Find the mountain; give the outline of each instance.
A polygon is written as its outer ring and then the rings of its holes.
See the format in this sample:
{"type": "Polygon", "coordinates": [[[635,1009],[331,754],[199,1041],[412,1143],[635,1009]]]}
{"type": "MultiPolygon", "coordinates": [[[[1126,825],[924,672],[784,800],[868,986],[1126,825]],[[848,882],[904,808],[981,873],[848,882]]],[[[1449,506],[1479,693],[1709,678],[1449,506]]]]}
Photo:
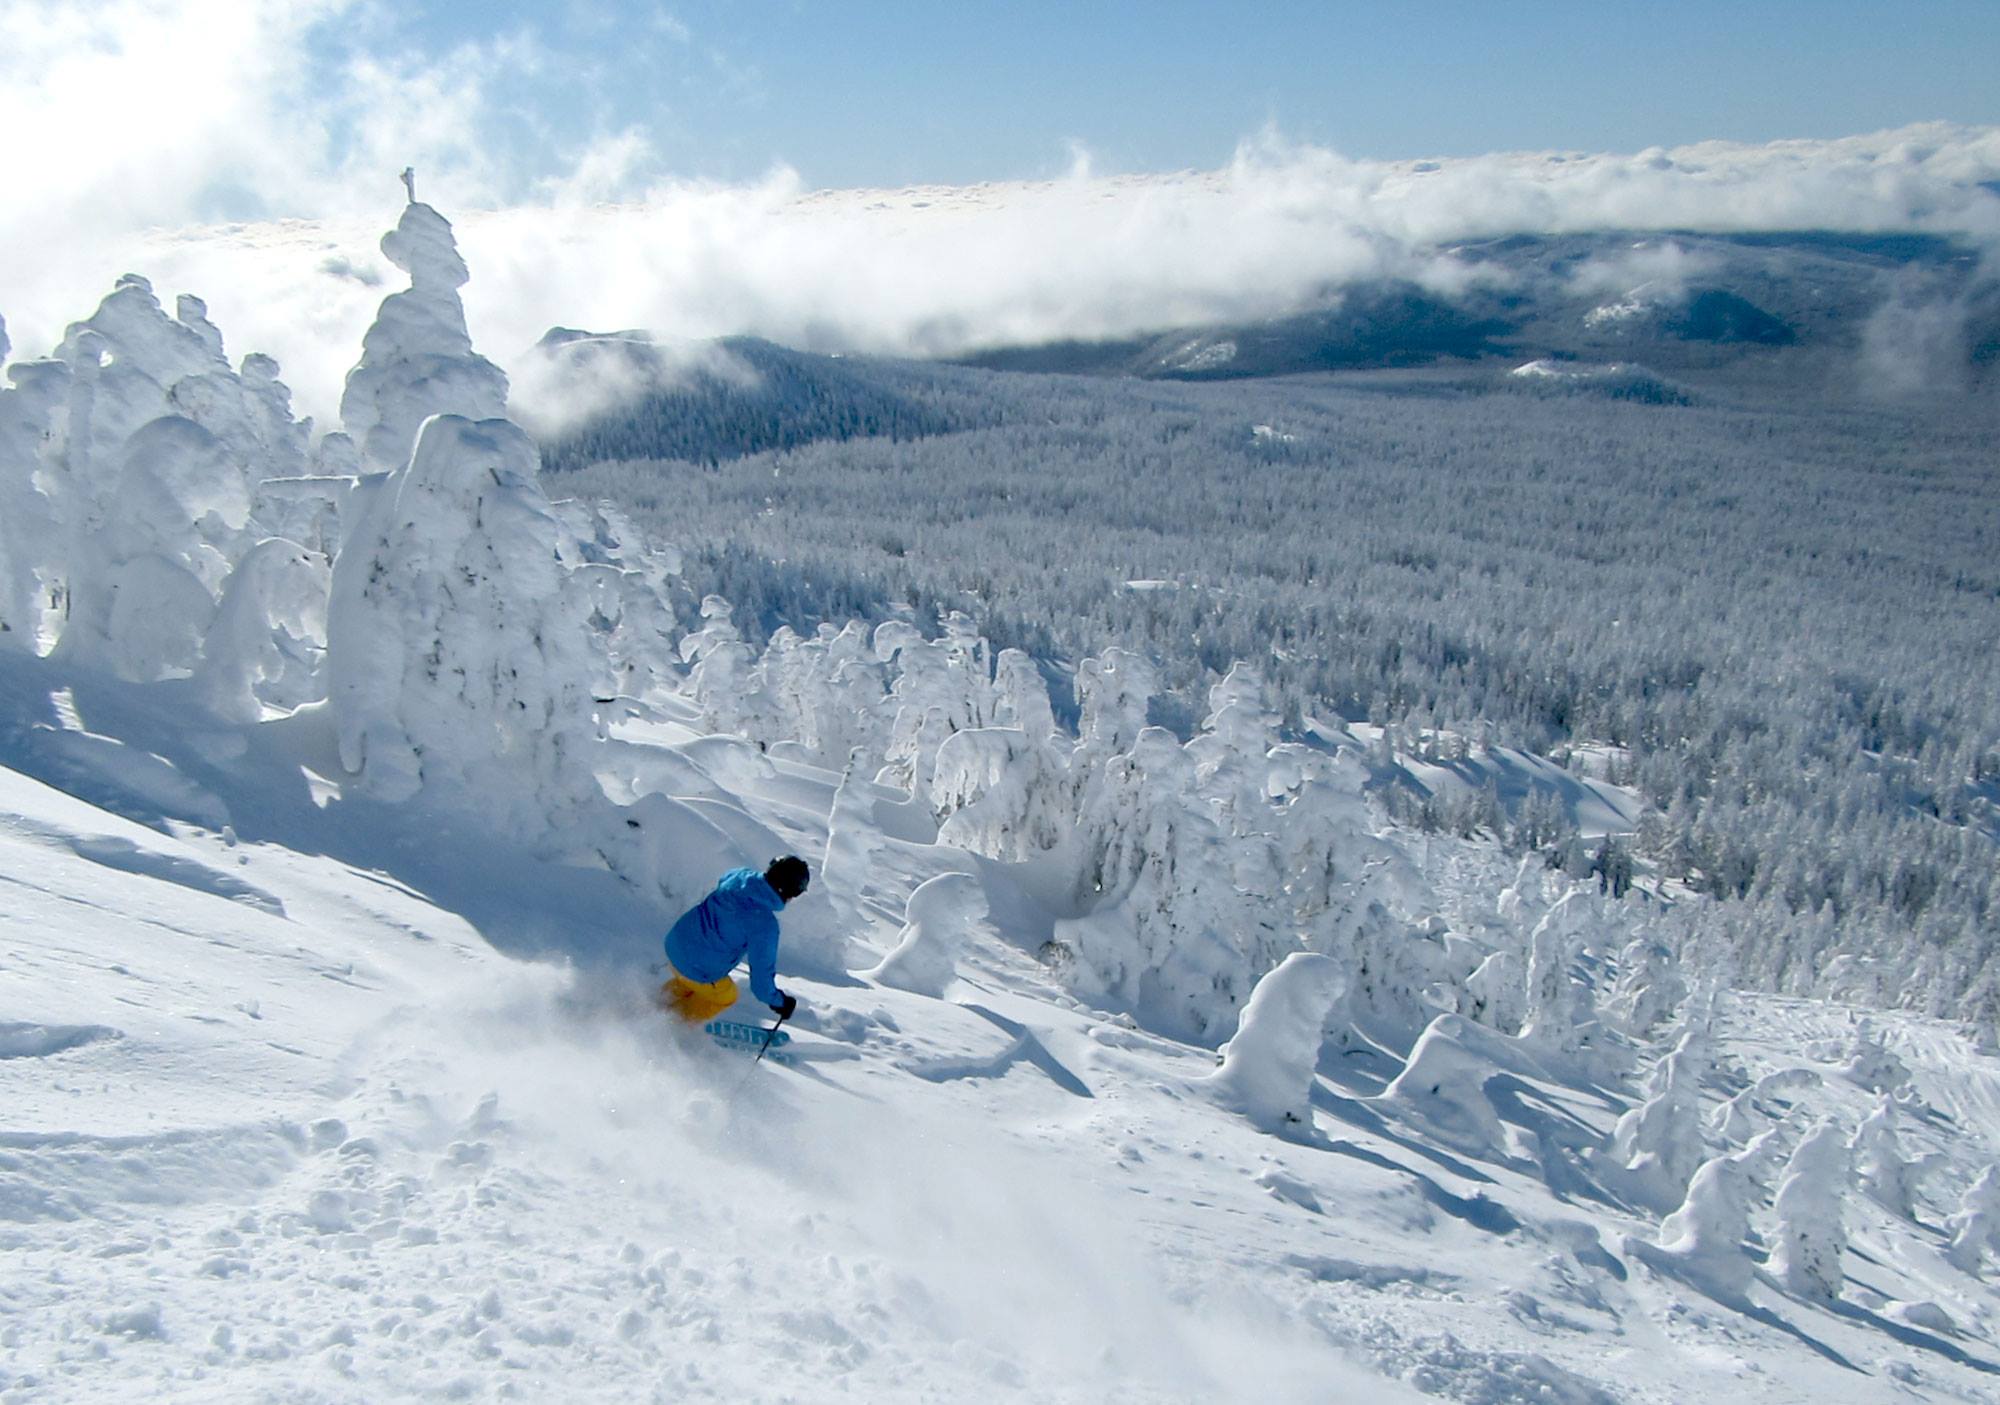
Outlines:
{"type": "Polygon", "coordinates": [[[737,337],[693,345],[664,344],[641,332],[597,334],[556,327],[538,342],[529,373],[542,384],[542,398],[564,404],[572,413],[540,434],[544,467],[557,472],[604,460],[658,458],[708,463],[822,440],[867,437],[910,440],[993,423],[992,411],[919,367],[796,351],[757,338],[737,337]]]}
{"type": "Polygon", "coordinates": [[[990,348],[959,359],[988,369],[1210,379],[1536,358],[1636,361],[1663,371],[1717,368],[1787,348],[1856,353],[1877,317],[1904,304],[1967,306],[1979,332],[1955,359],[1991,360],[1993,295],[1979,280],[1976,252],[1941,238],[1913,235],[1719,235],[1688,232],[1668,235],[1516,235],[1437,251],[1456,266],[1457,291],[1431,291],[1422,282],[1392,281],[1329,291],[1319,306],[1258,322],[1163,329],[1156,337],[990,348]]]}
{"type": "Polygon", "coordinates": [[[804,352],[752,337],[672,344],[638,331],[602,334],[555,327],[540,342],[526,369],[533,404],[564,407],[556,422],[534,424],[547,468],[561,472],[604,461],[663,459],[712,464],[766,450],[861,438],[912,440],[997,424],[991,392],[954,370],[1220,382],[1330,372],[1434,369],[1482,378],[1532,362],[1611,369],[1538,386],[1677,404],[1705,384],[1725,390],[1734,382],[1872,385],[1890,395],[1966,389],[2000,359],[2000,288],[1982,280],[1974,253],[1942,237],[1803,232],[1787,235],[1516,235],[1434,251],[1453,268],[1451,292],[1402,278],[1329,290],[1312,306],[1284,317],[1163,328],[1145,336],[990,347],[940,363],[804,352]]]}

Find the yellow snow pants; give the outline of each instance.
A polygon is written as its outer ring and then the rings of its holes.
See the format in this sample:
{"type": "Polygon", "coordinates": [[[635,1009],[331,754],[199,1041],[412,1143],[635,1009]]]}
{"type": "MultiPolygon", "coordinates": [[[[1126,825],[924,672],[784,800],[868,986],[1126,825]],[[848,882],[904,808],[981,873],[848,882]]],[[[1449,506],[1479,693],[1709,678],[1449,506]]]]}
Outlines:
{"type": "Polygon", "coordinates": [[[727,976],[710,983],[691,982],[677,972],[661,987],[660,998],[662,1006],[690,1023],[701,1023],[713,1018],[736,1001],[738,989],[733,979],[727,976]]]}

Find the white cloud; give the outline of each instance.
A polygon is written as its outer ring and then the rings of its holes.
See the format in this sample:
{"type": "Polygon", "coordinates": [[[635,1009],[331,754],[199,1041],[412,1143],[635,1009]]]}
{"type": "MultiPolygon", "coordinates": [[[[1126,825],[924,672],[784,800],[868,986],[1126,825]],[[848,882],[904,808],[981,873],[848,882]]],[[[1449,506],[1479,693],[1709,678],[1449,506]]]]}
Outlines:
{"type": "Polygon", "coordinates": [[[1717,262],[1712,255],[1692,250],[1675,239],[1642,241],[1612,257],[1593,258],[1583,262],[1567,279],[1573,291],[1583,295],[1639,294],[1649,301],[1669,302],[1683,295],[1689,284],[1710,272],[1717,262]]]}
{"type": "MultiPolygon", "coordinates": [[[[265,349],[281,359],[305,409],[327,412],[391,271],[374,248],[401,200],[394,173],[414,163],[421,194],[455,220],[475,280],[464,290],[475,337],[488,355],[514,366],[549,325],[647,329],[675,338],[750,331],[801,344],[934,354],[1011,341],[1132,333],[1174,323],[1283,314],[1355,279],[1396,274],[1448,292],[1486,274],[1449,256],[1451,244],[1515,232],[1832,229],[1944,231],[2000,247],[2000,199],[1977,185],[2000,177],[2000,129],[1930,125],[1836,141],[1698,145],[1626,155],[1527,153],[1434,162],[1359,162],[1263,132],[1220,171],[1157,177],[1096,175],[1080,142],[1063,180],[894,191],[809,192],[787,169],[741,184],[646,180],[659,161],[647,130],[602,116],[594,134],[553,130],[516,97],[522,86],[575,83],[586,67],[524,29],[429,57],[397,46],[394,13],[373,0],[114,0],[84,7],[58,0],[11,0],[0,12],[0,176],[10,197],[0,209],[0,305],[18,355],[44,350],[127,269],[206,298],[234,353],[265,349]],[[235,206],[269,212],[255,223],[202,223],[235,206]]],[[[662,42],[700,62],[702,44],[662,10],[662,42]]],[[[1676,275],[1665,252],[1650,277],[1676,275]]]]}

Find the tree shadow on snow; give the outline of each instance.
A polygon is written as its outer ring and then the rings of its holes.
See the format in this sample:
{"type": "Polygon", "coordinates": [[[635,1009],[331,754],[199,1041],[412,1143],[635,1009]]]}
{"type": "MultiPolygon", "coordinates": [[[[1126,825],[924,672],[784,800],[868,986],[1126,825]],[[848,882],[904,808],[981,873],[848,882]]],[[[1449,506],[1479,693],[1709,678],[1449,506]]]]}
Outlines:
{"type": "Polygon", "coordinates": [[[1962,1366],[1991,1375],[2000,1375],[2000,1365],[1972,1356],[1946,1340],[1933,1334],[1883,1316],[1852,1302],[1839,1300],[1821,1305],[1836,1315],[1878,1329],[1904,1345],[1932,1352],[1962,1366]]]}
{"type": "MultiPolygon", "coordinates": [[[[1495,1184],[1494,1178],[1448,1153],[1409,1138],[1393,1130],[1380,1115],[1360,1102],[1337,1093],[1316,1081],[1310,1093],[1313,1106],[1369,1134],[1434,1163],[1442,1169],[1462,1179],[1482,1184],[1495,1184]]],[[[1401,1170],[1405,1168],[1382,1157],[1381,1164],[1401,1170]]]]}
{"type": "Polygon", "coordinates": [[[1488,1078],[1483,1090],[1500,1118],[1531,1133],[1540,1149],[1539,1176],[1555,1198],[1565,1204],[1586,1200],[1628,1211],[1634,1209],[1620,1196],[1589,1172],[1589,1155],[1603,1144],[1603,1137],[1536,1086],[1504,1071],[1488,1078]]]}
{"type": "Polygon", "coordinates": [[[1505,1235],[1520,1229],[1520,1223],[1504,1206],[1481,1193],[1468,1198],[1452,1194],[1428,1176],[1392,1159],[1346,1140],[1317,1140],[1309,1144],[1322,1150],[1349,1157],[1381,1169],[1393,1171],[1410,1177],[1425,1200],[1441,1211],[1487,1233],[1505,1235]]]}

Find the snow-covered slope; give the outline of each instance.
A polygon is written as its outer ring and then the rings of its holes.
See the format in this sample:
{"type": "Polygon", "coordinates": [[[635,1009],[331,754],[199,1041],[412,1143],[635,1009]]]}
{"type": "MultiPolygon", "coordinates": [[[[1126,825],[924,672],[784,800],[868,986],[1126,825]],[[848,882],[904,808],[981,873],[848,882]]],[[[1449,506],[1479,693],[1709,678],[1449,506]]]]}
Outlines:
{"type": "MultiPolygon", "coordinates": [[[[1313,1399],[1606,1400],[1992,1399],[1994,1297],[1946,1260],[1941,1222],[2000,1130],[2000,1062],[1971,1056],[1953,1032],[1900,1017],[1874,1027],[1913,1073],[1896,1111],[1905,1158],[1937,1157],[1909,1218],[1850,1192],[1842,1301],[1803,1302],[1754,1269],[1743,1301],[1704,1290],[1702,1273],[1649,1248],[1658,1220],[1594,1160],[1637,1088],[1475,1024],[1433,1032],[1454,1049],[1411,1059],[1452,1086],[1384,1088],[1402,1062],[1361,1044],[1295,1072],[1304,1122],[1244,1116],[1209,1052],[1078,1004],[1028,955],[1012,878],[965,853],[879,835],[856,965],[868,968],[898,940],[898,902],[940,872],[970,873],[988,896],[939,999],[859,976],[785,979],[807,1002],[793,1066],[758,1065],[674,1028],[649,1003],[657,931],[619,918],[615,879],[550,872],[461,822],[411,831],[334,799],[319,852],[177,823],[140,825],[12,770],[0,771],[0,1103],[1,1399],[930,1399],[1313,1399]],[[1483,1105],[1491,1143],[1431,1107],[1442,1097],[1483,1105]]],[[[1767,1186],[1807,1121],[1858,1123],[1877,1098],[1844,1072],[1854,1015],[1825,1005],[1725,997],[1699,1111],[1783,1128],[1758,1172],[1767,1186]],[[1808,1085],[1755,1096],[1756,1079],[1794,1069],[1808,1085]]],[[[311,827],[310,749],[248,757],[203,778],[246,831],[311,827]]],[[[839,778],[781,760],[729,793],[743,811],[815,853],[839,778]]],[[[62,697],[86,719],[147,705],[114,687],[47,675],[12,693],[9,759],[46,770],[55,734],[22,727],[21,701],[62,697]]],[[[1443,894],[1492,883],[1493,857],[1461,845],[1428,874],[1443,894]]],[[[145,788],[112,777],[99,797],[145,814],[145,788]]],[[[1599,910],[1584,937],[1598,945],[1620,918],[1599,910]]],[[[659,722],[652,741],[686,747],[690,732],[659,722]]]]}
{"type": "Polygon", "coordinates": [[[268,364],[230,368],[197,302],[166,312],[132,279],[0,398],[6,572],[0,690],[0,1401],[451,1398],[1611,1401],[1994,1399],[2000,1061],[1938,1023],[1731,992],[1724,955],[1692,939],[1687,897],[1606,862],[1594,883],[1487,839],[1488,795],[1612,837],[1634,820],[1628,793],[1537,758],[1442,734],[1411,740],[1328,727],[1286,737],[1255,669],[1232,668],[1189,741],[1146,722],[1157,669],[1116,648],[1078,663],[1076,730],[1059,727],[1041,669],[960,618],[780,633],[756,655],[717,596],[680,625],[672,561],[605,507],[547,500],[495,374],[463,338],[449,225],[413,204],[390,241],[419,296],[391,295],[356,371],[356,421],[310,448],[268,364]],[[785,913],[781,979],[803,1002],[786,1059],[759,1063],[676,1025],[656,1007],[661,929],[723,870],[790,850],[813,861],[815,886],[785,913]],[[1413,833],[1387,821],[1385,781],[1454,807],[1470,840],[1413,833]]]}

